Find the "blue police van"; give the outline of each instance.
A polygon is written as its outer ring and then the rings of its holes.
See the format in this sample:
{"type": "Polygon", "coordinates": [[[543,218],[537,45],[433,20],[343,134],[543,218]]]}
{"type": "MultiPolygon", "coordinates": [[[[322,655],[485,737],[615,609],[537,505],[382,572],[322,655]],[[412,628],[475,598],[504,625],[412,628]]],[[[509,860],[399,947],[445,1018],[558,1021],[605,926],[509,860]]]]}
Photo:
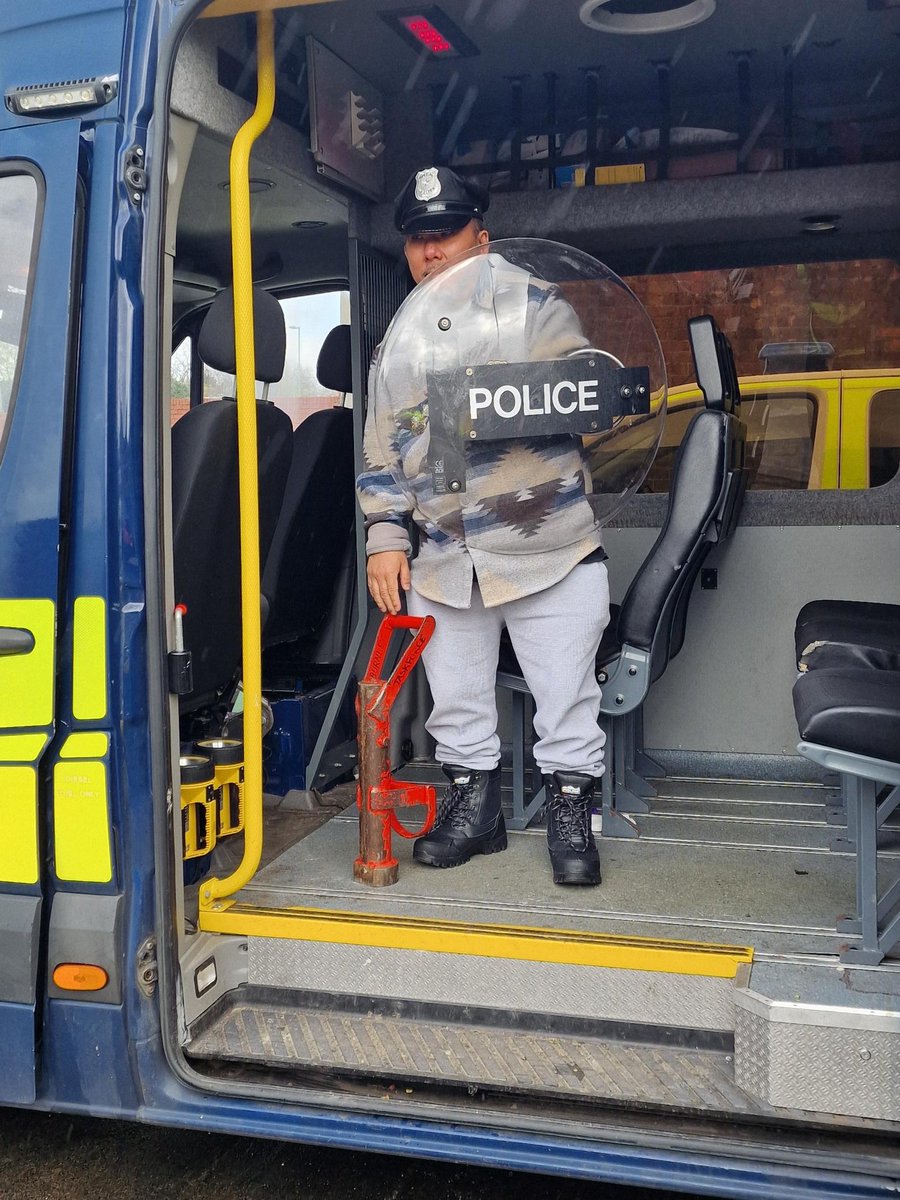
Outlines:
{"type": "MultiPolygon", "coordinates": [[[[34,0],[0,10],[0,1042],[0,1103],[738,1197],[888,1197],[900,1187],[900,474],[898,207],[900,107],[894,58],[900,14],[892,0],[554,0],[322,0],[34,0]],[[712,314],[725,390],[670,413],[662,460],[605,529],[615,615],[598,660],[608,767],[594,817],[604,870],[599,889],[554,889],[543,860],[543,793],[531,760],[533,702],[514,661],[501,655],[497,680],[510,851],[448,872],[417,869],[407,841],[395,836],[393,887],[354,879],[360,824],[356,695],[379,621],[365,593],[364,533],[354,497],[371,356],[409,290],[391,202],[413,170],[446,164],[490,189],[490,235],[567,245],[606,264],[644,305],[661,340],[669,388],[704,385],[688,320],[712,314]],[[711,407],[723,433],[711,449],[694,435],[711,407]],[[755,377],[742,414],[738,376],[755,377]]],[[[440,779],[424,722],[430,698],[416,670],[393,706],[389,770],[417,801],[440,779]]],[[[417,819],[392,810],[392,831],[417,819]]]]}

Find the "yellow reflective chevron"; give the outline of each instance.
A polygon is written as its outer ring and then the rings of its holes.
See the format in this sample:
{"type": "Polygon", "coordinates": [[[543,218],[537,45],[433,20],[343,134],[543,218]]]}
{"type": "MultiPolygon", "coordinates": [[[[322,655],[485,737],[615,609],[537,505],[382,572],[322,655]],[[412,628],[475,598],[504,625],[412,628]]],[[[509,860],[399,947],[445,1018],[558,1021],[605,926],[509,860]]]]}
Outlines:
{"type": "Polygon", "coordinates": [[[0,813],[2,817],[3,830],[0,839],[0,882],[19,884],[36,884],[39,878],[37,791],[37,775],[35,767],[2,765],[0,769],[0,813]]]}
{"type": "Polygon", "coordinates": [[[102,597],[86,596],[77,598],[74,603],[73,636],[73,714],[77,720],[102,720],[107,714],[106,613],[106,602],[102,597]]]}
{"type": "Polygon", "coordinates": [[[74,733],[70,734],[66,739],[60,752],[60,757],[64,759],[84,758],[101,758],[106,755],[109,745],[109,737],[108,733],[91,731],[74,733]]]}
{"type": "Polygon", "coordinates": [[[38,759],[49,739],[45,733],[28,734],[0,735],[0,763],[23,763],[34,762],[38,759]]]}
{"type": "Polygon", "coordinates": [[[53,779],[54,857],[57,878],[70,881],[104,883],[112,880],[112,864],[107,789],[107,771],[104,761],[79,761],[66,759],[55,764],[53,779]]]}
{"type": "Polygon", "coordinates": [[[0,657],[0,729],[19,729],[38,726],[49,726],[53,719],[55,643],[55,605],[50,599],[0,599],[0,626],[27,630],[34,636],[34,646],[29,653],[0,657]]]}

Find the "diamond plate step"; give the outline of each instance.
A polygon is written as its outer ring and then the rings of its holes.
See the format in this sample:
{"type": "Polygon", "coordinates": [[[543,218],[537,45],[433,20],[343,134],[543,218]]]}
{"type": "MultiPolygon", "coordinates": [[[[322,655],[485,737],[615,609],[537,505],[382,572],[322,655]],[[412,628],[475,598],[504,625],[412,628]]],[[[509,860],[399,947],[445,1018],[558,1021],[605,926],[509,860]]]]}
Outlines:
{"type": "Polygon", "coordinates": [[[900,1122],[900,964],[885,962],[875,969],[854,969],[829,961],[793,963],[774,961],[754,964],[747,983],[736,988],[735,1064],[736,1078],[746,1090],[771,1105],[894,1123],[900,1122]]]}
{"type": "Polygon", "coordinates": [[[285,1069],[326,1071],[344,1075],[365,1075],[414,1086],[447,1085],[488,1090],[601,1100],[619,1104],[640,1104],[701,1111],[715,1109],[751,1114],[769,1111],[734,1084],[732,1055],[726,1051],[613,1040],[584,1035],[485,1026],[385,1014],[326,1011],[258,1000],[235,999],[217,1015],[203,1019],[203,1027],[186,1049],[191,1057],[285,1069]]]}

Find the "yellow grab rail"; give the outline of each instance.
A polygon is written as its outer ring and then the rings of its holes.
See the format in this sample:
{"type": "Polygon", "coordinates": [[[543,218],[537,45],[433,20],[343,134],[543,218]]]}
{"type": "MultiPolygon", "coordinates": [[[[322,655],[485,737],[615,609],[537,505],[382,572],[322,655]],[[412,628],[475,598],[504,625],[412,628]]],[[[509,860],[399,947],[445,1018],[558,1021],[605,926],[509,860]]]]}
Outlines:
{"type": "Polygon", "coordinates": [[[274,15],[270,10],[257,15],[257,100],[254,112],[239,130],[233,142],[230,161],[230,186],[239,460],[243,684],[243,725],[245,788],[244,856],[236,870],[224,879],[210,877],[200,889],[201,908],[240,890],[254,875],[261,859],[263,830],[260,575],[256,382],[250,212],[249,165],[253,144],[270,123],[275,105],[274,15]]]}

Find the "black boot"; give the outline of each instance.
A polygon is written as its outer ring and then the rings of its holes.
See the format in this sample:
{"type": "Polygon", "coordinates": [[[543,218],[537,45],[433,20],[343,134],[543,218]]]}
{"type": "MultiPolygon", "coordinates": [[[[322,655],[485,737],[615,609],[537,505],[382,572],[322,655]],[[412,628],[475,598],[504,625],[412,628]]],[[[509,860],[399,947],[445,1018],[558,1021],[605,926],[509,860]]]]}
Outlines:
{"type": "Polygon", "coordinates": [[[595,781],[591,776],[572,772],[558,771],[542,777],[548,798],[547,842],[553,871],[553,879],[556,884],[596,885],[601,882],[599,855],[591,829],[591,810],[595,781]]]}
{"type": "Polygon", "coordinates": [[[438,867],[452,867],[464,864],[475,854],[490,854],[507,849],[507,838],[500,797],[500,767],[489,772],[444,764],[442,768],[451,783],[440,804],[436,822],[430,832],[415,841],[413,852],[414,861],[438,867]]]}

